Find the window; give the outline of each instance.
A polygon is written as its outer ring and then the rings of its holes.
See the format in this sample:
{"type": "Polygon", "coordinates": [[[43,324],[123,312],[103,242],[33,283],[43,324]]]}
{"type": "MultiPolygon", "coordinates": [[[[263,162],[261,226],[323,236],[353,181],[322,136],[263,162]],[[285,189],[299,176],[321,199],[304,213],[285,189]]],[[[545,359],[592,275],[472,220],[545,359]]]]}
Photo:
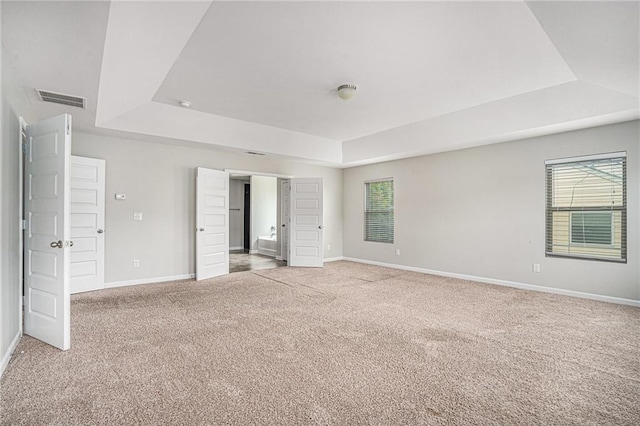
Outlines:
{"type": "Polygon", "coordinates": [[[392,179],[386,179],[382,180],[365,182],[365,215],[364,219],[365,227],[365,241],[392,243],[394,242],[394,188],[392,179]]]}
{"type": "Polygon", "coordinates": [[[627,255],[626,232],[626,152],[594,156],[550,161],[546,162],[546,256],[558,256],[626,262],[627,255]]]}
{"type": "Polygon", "coordinates": [[[613,216],[612,212],[588,212],[571,212],[571,245],[580,244],[584,245],[588,244],[603,245],[612,245],[613,229],[612,230],[613,220],[613,216]]]}

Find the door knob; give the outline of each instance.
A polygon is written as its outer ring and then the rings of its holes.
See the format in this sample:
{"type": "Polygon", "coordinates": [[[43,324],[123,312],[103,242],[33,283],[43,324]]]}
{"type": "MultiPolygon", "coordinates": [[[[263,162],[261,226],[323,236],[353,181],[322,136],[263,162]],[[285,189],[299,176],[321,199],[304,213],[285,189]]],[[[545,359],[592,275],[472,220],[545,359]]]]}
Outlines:
{"type": "Polygon", "coordinates": [[[55,242],[51,242],[50,245],[51,248],[62,248],[63,246],[63,242],[59,240],[60,241],[55,242]]]}
{"type": "Polygon", "coordinates": [[[318,229],[322,229],[322,226],[318,226],[318,229]]]}
{"type": "Polygon", "coordinates": [[[97,233],[101,234],[105,231],[103,229],[99,229],[98,228],[97,233]]]}
{"type": "Polygon", "coordinates": [[[204,232],[206,230],[203,228],[199,228],[200,233],[201,232],[204,232]]]}

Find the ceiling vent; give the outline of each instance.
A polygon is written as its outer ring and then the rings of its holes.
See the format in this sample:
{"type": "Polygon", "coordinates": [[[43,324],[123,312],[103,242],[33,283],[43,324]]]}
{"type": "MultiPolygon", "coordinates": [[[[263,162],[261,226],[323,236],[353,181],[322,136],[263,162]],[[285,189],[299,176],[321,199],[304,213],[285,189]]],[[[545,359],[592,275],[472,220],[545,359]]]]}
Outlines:
{"type": "Polygon", "coordinates": [[[247,151],[246,154],[253,155],[263,156],[266,154],[262,153],[250,151],[247,151]]]}
{"type": "Polygon", "coordinates": [[[43,90],[35,89],[41,101],[54,103],[86,109],[86,98],[43,90]]]}

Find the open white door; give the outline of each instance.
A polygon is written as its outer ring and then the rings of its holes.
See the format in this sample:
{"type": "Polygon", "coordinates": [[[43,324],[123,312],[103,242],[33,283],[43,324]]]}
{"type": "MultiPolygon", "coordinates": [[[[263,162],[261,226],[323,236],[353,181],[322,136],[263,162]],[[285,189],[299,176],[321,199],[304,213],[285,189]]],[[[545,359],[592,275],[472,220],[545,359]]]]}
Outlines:
{"type": "Polygon", "coordinates": [[[197,167],[196,210],[196,280],[201,280],[229,273],[229,176],[227,172],[197,167]]]}
{"type": "Polygon", "coordinates": [[[323,183],[322,178],[291,178],[290,183],[290,193],[291,217],[289,245],[290,244],[288,266],[323,267],[323,183]]]}
{"type": "Polygon", "coordinates": [[[104,247],[105,201],[105,160],[75,156],[71,156],[70,181],[70,220],[71,238],[75,244],[71,247],[70,283],[71,293],[91,291],[104,288],[104,247]]]}
{"type": "Polygon", "coordinates": [[[281,222],[282,220],[281,229],[281,259],[288,262],[289,244],[290,213],[290,197],[289,180],[283,180],[281,183],[281,222]]]}
{"type": "Polygon", "coordinates": [[[25,333],[63,350],[70,349],[70,249],[73,243],[70,239],[70,185],[69,176],[71,137],[71,115],[65,114],[27,126],[25,173],[25,213],[27,224],[25,235],[25,296],[24,326],[25,333]]]}

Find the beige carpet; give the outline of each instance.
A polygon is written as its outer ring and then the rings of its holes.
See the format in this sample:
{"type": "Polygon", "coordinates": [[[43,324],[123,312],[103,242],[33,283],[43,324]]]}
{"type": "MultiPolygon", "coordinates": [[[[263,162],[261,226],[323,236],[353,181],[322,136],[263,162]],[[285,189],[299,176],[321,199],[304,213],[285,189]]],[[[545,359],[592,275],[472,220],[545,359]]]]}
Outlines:
{"type": "Polygon", "coordinates": [[[238,273],[204,282],[187,281],[114,289],[72,297],[72,350],[63,352],[24,336],[1,382],[0,416],[2,424],[154,424],[321,424],[383,424],[640,424],[640,309],[636,308],[506,288],[346,262],[334,262],[321,270],[290,268],[238,273]]]}

